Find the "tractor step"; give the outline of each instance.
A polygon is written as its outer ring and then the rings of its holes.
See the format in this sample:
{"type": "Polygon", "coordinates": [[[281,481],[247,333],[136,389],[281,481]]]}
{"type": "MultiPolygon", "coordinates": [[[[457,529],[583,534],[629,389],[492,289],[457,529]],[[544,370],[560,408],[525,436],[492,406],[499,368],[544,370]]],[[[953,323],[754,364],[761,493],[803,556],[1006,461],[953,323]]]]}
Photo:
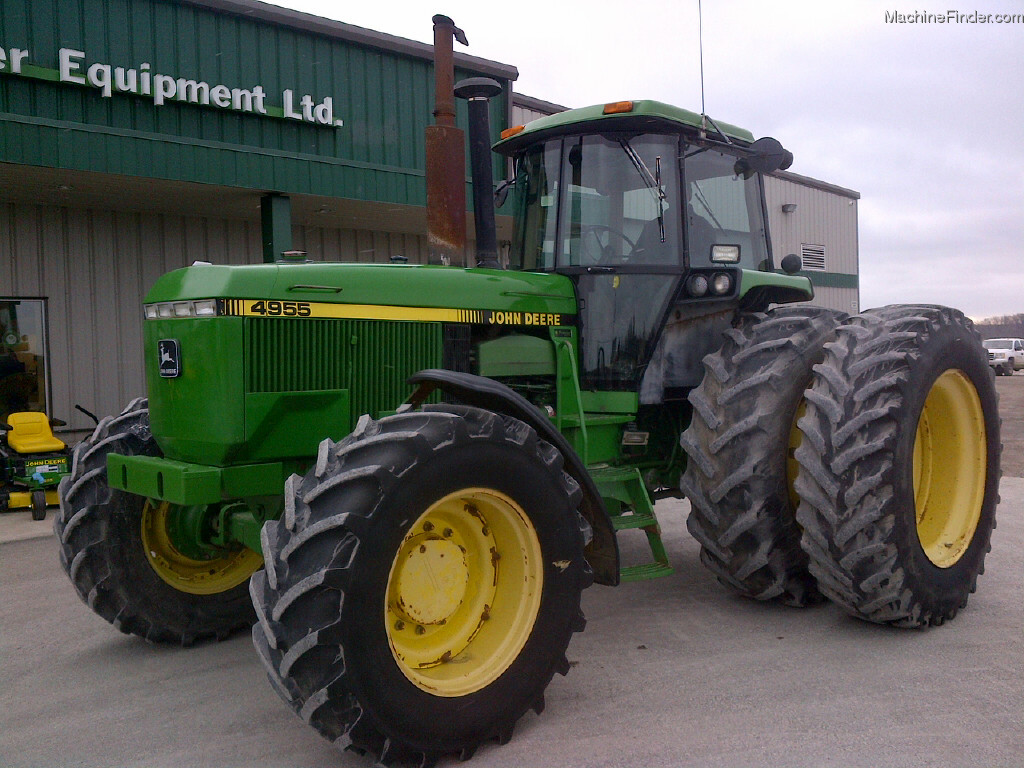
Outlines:
{"type": "Polygon", "coordinates": [[[624,583],[652,579],[672,575],[675,570],[667,564],[656,562],[630,566],[620,567],[620,582],[624,583]]]}
{"type": "Polygon", "coordinates": [[[620,581],[624,583],[668,576],[673,573],[661,537],[660,528],[649,496],[639,471],[636,467],[597,467],[590,470],[609,511],[613,527],[616,533],[626,530],[642,530],[646,535],[653,562],[636,565],[620,566],[620,581]]]}
{"type": "Polygon", "coordinates": [[[612,519],[613,528],[617,531],[632,529],[642,529],[649,526],[657,526],[657,520],[653,514],[627,512],[626,514],[614,515],[612,519]]]}

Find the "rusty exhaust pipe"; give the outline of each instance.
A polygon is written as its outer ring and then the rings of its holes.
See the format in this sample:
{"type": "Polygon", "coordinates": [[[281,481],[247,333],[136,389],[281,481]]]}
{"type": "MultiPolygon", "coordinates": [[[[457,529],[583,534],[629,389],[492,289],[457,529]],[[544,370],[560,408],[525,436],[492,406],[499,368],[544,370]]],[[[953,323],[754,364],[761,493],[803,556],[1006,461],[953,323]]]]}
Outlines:
{"type": "Polygon", "coordinates": [[[448,16],[435,15],[432,19],[434,26],[435,124],[425,129],[426,163],[428,259],[430,263],[465,265],[466,237],[465,153],[463,132],[455,126],[454,79],[454,40],[468,46],[465,34],[448,16]]]}

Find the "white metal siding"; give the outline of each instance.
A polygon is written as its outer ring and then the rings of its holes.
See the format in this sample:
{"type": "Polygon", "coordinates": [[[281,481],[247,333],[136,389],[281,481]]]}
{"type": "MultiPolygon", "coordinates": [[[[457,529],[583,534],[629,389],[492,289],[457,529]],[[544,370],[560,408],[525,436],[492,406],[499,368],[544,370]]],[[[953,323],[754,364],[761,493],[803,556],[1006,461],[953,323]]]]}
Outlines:
{"type": "MultiPolygon", "coordinates": [[[[788,253],[800,254],[804,244],[823,246],[825,253],[825,274],[858,276],[857,198],[815,187],[791,179],[768,176],[765,180],[765,192],[771,240],[776,264],[788,253]],[[786,214],[782,209],[783,204],[796,204],[796,210],[786,214]]],[[[814,304],[852,312],[859,311],[859,289],[855,287],[838,287],[817,285],[814,304]]]]}
{"type": "Polygon", "coordinates": [[[547,113],[525,107],[517,104],[513,104],[512,109],[512,119],[510,124],[513,126],[524,125],[534,120],[538,119],[547,115],[547,113]]]}

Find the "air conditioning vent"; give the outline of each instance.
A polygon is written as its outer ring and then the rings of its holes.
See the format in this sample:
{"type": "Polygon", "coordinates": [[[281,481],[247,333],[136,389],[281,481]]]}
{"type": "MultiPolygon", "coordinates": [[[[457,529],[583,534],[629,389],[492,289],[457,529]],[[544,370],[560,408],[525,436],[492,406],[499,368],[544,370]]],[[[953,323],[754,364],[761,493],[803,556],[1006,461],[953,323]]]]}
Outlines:
{"type": "Polygon", "coordinates": [[[825,246],[809,244],[801,244],[801,253],[802,267],[805,270],[818,271],[826,271],[825,254],[825,246]]]}

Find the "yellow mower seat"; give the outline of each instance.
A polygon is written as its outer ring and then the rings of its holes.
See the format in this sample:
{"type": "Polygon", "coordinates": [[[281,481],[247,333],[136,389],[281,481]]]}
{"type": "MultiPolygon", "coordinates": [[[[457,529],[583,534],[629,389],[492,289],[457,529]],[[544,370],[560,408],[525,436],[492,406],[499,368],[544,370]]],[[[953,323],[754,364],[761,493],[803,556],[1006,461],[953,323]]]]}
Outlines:
{"type": "Polygon", "coordinates": [[[52,433],[47,415],[40,412],[18,412],[9,414],[7,422],[12,428],[7,434],[7,441],[10,448],[20,454],[31,454],[58,451],[65,449],[65,443],[55,437],[52,433]]]}

